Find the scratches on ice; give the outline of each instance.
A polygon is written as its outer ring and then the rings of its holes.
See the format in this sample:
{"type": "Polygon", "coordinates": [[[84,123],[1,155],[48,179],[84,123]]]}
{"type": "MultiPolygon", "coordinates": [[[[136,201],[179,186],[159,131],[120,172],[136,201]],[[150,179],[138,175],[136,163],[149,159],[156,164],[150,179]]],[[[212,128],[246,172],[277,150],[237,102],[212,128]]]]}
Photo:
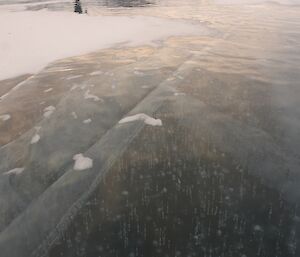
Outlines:
{"type": "Polygon", "coordinates": [[[75,161],[73,168],[75,170],[84,170],[89,169],[93,167],[93,160],[87,157],[84,157],[83,154],[80,153],[73,156],[73,160],[75,161]]]}
{"type": "Polygon", "coordinates": [[[130,116],[124,118],[119,121],[120,124],[131,122],[138,120],[144,121],[145,124],[153,126],[162,126],[162,121],[160,119],[156,119],[149,116],[143,113],[139,113],[141,114],[138,114],[130,116]]]}

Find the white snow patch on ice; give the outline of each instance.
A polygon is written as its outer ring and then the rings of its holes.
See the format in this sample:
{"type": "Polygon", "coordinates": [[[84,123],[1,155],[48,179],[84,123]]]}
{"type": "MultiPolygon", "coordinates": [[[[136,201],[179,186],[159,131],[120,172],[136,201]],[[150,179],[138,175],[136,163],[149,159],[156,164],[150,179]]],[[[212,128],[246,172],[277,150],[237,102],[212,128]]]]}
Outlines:
{"type": "Polygon", "coordinates": [[[9,93],[7,93],[3,94],[0,98],[0,102],[1,101],[7,97],[8,95],[9,97],[9,93]]]}
{"type": "MultiPolygon", "coordinates": [[[[4,8],[0,8],[0,80],[26,73],[35,73],[39,71],[49,63],[59,59],[87,53],[101,49],[108,48],[118,43],[127,42],[129,46],[133,46],[147,44],[152,44],[157,41],[171,36],[182,35],[196,35],[203,32],[207,35],[207,30],[196,25],[183,21],[178,21],[154,17],[138,16],[96,16],[80,15],[70,12],[53,12],[45,10],[35,11],[19,11],[12,12],[4,8]]],[[[74,79],[74,76],[67,79],[74,79]]]]}
{"type": "Polygon", "coordinates": [[[167,81],[172,81],[176,79],[175,77],[171,77],[167,78],[167,81]]]}
{"type": "Polygon", "coordinates": [[[11,115],[9,114],[3,114],[5,115],[0,115],[0,120],[5,121],[6,121],[10,119],[11,119],[11,115]]]}
{"type": "Polygon", "coordinates": [[[73,75],[75,76],[68,77],[67,80],[70,80],[82,77],[84,75],[73,75]]]}
{"type": "Polygon", "coordinates": [[[72,86],[70,90],[71,91],[72,91],[78,88],[80,86],[76,84],[72,86]]]}
{"type": "Polygon", "coordinates": [[[138,70],[135,70],[133,73],[138,76],[141,76],[146,75],[144,73],[138,70]]]}
{"type": "Polygon", "coordinates": [[[94,101],[98,101],[103,100],[98,97],[98,96],[91,94],[90,95],[90,90],[87,90],[85,93],[84,98],[87,99],[92,99],[94,101]]]}
{"type": "Polygon", "coordinates": [[[71,114],[74,119],[77,119],[78,117],[76,113],[77,112],[72,112],[71,114]]]}
{"type": "Polygon", "coordinates": [[[45,92],[43,93],[47,93],[52,91],[53,89],[54,88],[49,88],[43,91],[45,92]]]}
{"type": "Polygon", "coordinates": [[[31,140],[31,144],[33,144],[37,143],[40,139],[40,135],[39,134],[35,134],[32,138],[31,140]]]}
{"type": "Polygon", "coordinates": [[[100,75],[104,73],[101,71],[93,71],[95,72],[91,72],[89,75],[93,76],[98,75],[100,75]]]}
{"type": "Polygon", "coordinates": [[[130,193],[128,191],[124,190],[124,192],[123,190],[121,194],[125,196],[126,196],[130,193]]]}
{"type": "Polygon", "coordinates": [[[76,170],[84,170],[89,169],[93,167],[93,160],[87,157],[84,157],[83,154],[77,154],[73,156],[73,160],[75,161],[73,169],[76,170]]]}
{"type": "Polygon", "coordinates": [[[159,119],[155,119],[143,113],[139,113],[141,114],[138,114],[130,116],[124,118],[119,121],[120,124],[125,123],[132,122],[137,120],[141,120],[144,121],[145,124],[155,126],[162,126],[162,121],[159,119]]]}
{"type": "Polygon", "coordinates": [[[53,106],[49,106],[44,109],[44,114],[42,115],[46,118],[50,117],[55,110],[56,108],[53,106]]]}
{"type": "Polygon", "coordinates": [[[109,71],[108,71],[104,73],[105,75],[110,76],[114,76],[114,73],[109,71]]]}
{"type": "Polygon", "coordinates": [[[255,225],[254,227],[254,231],[258,231],[259,232],[263,231],[262,227],[259,225],[255,225]]]}
{"type": "Polygon", "coordinates": [[[180,92],[176,92],[175,91],[174,96],[185,96],[187,94],[180,92]]]}
{"type": "Polygon", "coordinates": [[[13,169],[3,173],[5,175],[15,174],[16,175],[21,174],[24,170],[24,168],[15,168],[13,169]]]}
{"type": "Polygon", "coordinates": [[[84,124],[87,124],[91,123],[92,120],[90,118],[83,121],[84,124]]]}

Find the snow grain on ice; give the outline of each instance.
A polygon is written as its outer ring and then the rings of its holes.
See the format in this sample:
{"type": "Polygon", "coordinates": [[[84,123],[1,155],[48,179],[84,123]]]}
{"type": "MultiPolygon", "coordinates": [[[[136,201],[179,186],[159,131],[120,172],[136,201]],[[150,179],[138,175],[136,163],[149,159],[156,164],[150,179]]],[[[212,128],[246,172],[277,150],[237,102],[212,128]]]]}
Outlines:
{"type": "Polygon", "coordinates": [[[131,122],[138,120],[140,120],[144,121],[145,124],[153,126],[162,126],[162,121],[160,119],[156,119],[149,116],[143,113],[139,113],[141,114],[138,114],[130,116],[124,118],[119,121],[120,124],[131,122]]]}
{"type": "Polygon", "coordinates": [[[87,157],[84,157],[83,154],[80,153],[73,156],[73,160],[75,161],[73,169],[76,170],[84,170],[89,169],[93,167],[93,160],[87,157]]]}

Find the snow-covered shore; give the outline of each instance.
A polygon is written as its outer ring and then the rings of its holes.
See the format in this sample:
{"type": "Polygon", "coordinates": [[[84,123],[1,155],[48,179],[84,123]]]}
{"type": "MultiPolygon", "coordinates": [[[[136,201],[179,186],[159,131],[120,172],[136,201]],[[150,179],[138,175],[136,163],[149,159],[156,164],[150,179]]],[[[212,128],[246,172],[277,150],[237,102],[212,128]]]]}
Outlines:
{"type": "Polygon", "coordinates": [[[202,29],[196,25],[181,21],[170,20],[151,17],[138,16],[132,17],[110,16],[101,16],[93,17],[86,15],[79,15],[67,12],[31,11],[12,12],[0,7],[0,80],[26,73],[33,73],[37,72],[51,62],[60,59],[77,55],[83,54],[112,46],[119,43],[126,43],[126,45],[135,45],[150,44],[154,42],[171,36],[184,35],[193,35],[201,33],[202,29]]]}

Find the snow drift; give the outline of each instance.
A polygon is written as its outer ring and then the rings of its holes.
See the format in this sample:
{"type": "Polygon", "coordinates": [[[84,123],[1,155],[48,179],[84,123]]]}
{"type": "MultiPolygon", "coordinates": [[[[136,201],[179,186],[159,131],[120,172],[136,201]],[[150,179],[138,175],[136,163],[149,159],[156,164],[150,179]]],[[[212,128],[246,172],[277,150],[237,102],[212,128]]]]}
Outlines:
{"type": "Polygon", "coordinates": [[[50,12],[45,10],[34,12],[30,11],[20,12],[10,12],[4,9],[0,9],[0,80],[25,73],[35,73],[44,67],[49,63],[59,59],[87,53],[101,49],[110,47],[118,43],[125,43],[128,45],[136,45],[153,43],[155,41],[175,35],[189,35],[201,32],[201,28],[195,25],[186,22],[149,17],[138,16],[134,17],[108,16],[98,16],[94,17],[65,12],[50,12]]]}

